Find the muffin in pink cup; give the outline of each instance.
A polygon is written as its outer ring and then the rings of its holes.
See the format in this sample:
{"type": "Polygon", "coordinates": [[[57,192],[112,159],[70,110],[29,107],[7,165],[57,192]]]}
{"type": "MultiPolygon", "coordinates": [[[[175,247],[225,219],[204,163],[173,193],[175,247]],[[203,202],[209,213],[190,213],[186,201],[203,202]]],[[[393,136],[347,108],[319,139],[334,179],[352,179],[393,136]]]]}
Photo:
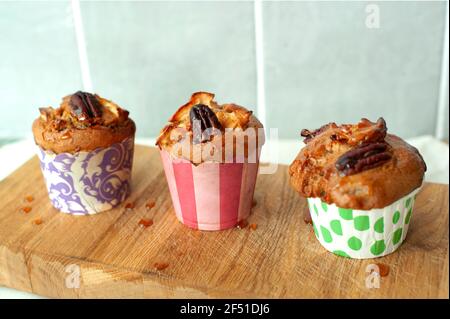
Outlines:
{"type": "Polygon", "coordinates": [[[214,94],[203,92],[198,92],[193,94],[189,102],[179,108],[170,119],[168,124],[162,129],[156,144],[159,148],[175,212],[179,221],[189,227],[201,230],[222,230],[234,227],[242,220],[246,220],[250,216],[258,170],[261,147],[264,143],[264,131],[262,125],[252,112],[241,106],[234,104],[227,104],[219,105],[214,100],[214,94]]]}

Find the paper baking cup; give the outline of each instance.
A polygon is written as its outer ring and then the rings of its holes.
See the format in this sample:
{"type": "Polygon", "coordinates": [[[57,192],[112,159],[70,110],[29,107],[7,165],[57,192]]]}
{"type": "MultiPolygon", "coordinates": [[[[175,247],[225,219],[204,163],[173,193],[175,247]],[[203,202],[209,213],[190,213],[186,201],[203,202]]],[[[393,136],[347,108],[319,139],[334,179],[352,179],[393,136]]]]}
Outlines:
{"type": "Polygon", "coordinates": [[[176,216],[180,222],[191,228],[210,231],[227,229],[236,226],[240,220],[246,219],[251,213],[253,198],[259,163],[203,163],[196,166],[190,162],[182,159],[173,159],[166,151],[162,150],[161,155],[164,168],[176,216]]]}
{"type": "Polygon", "coordinates": [[[129,138],[120,143],[114,144],[106,148],[99,148],[93,151],[86,152],[82,151],[74,154],[66,153],[55,154],[44,150],[38,147],[38,155],[51,202],[55,208],[62,212],[77,215],[95,214],[113,208],[122,202],[130,194],[130,182],[134,149],[134,138],[129,138]]]}
{"type": "Polygon", "coordinates": [[[346,209],[340,208],[333,204],[327,204],[321,201],[320,198],[308,198],[309,207],[315,234],[317,238],[324,248],[336,255],[358,259],[376,258],[387,255],[395,251],[402,243],[406,237],[410,222],[416,195],[420,191],[420,187],[408,195],[402,198],[390,205],[382,209],[362,210],[346,209]]]}

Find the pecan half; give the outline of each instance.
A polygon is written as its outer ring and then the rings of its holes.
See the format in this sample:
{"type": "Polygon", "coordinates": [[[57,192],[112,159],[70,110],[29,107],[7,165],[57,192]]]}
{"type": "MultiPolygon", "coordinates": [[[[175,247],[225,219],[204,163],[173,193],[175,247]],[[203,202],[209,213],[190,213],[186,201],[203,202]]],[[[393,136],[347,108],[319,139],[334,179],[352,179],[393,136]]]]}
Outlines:
{"type": "Polygon", "coordinates": [[[71,96],[69,104],[71,112],[79,121],[84,121],[95,118],[101,117],[102,113],[100,104],[96,97],[92,94],[86,92],[78,91],[71,96]]]}
{"type": "Polygon", "coordinates": [[[209,136],[206,135],[204,131],[211,128],[222,130],[223,128],[214,112],[207,106],[203,104],[197,104],[191,108],[189,115],[190,117],[191,128],[193,128],[193,143],[196,144],[204,142],[209,140],[209,136]],[[200,130],[196,129],[195,121],[198,121],[200,124],[200,130]]]}
{"type": "Polygon", "coordinates": [[[363,144],[345,153],[338,158],[335,165],[336,168],[341,174],[346,176],[356,174],[382,165],[391,159],[392,156],[388,149],[388,144],[383,142],[379,142],[377,143],[363,144]]]}

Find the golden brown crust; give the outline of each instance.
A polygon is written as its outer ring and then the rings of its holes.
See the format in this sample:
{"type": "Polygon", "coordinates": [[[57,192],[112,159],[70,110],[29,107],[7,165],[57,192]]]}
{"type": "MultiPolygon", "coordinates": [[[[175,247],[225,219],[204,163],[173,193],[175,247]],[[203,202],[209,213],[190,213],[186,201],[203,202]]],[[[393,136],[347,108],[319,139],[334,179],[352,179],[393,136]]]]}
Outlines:
{"type": "MultiPolygon", "coordinates": [[[[238,143],[239,137],[247,134],[251,134],[253,129],[257,147],[261,147],[264,142],[264,135],[257,130],[264,127],[262,125],[252,112],[241,106],[231,103],[220,105],[214,101],[214,94],[206,92],[197,92],[193,94],[188,102],[180,107],[171,117],[168,124],[162,129],[156,143],[159,148],[167,151],[174,157],[179,157],[189,160],[195,164],[206,161],[224,161],[227,156],[225,149],[225,130],[232,130],[237,138],[231,150],[235,153],[236,148],[239,148],[238,143]],[[210,108],[214,113],[223,129],[222,136],[213,136],[210,141],[205,142],[198,144],[193,143],[192,129],[190,118],[190,112],[193,106],[203,104],[210,108]],[[188,145],[191,151],[186,155],[181,151],[188,145]],[[217,152],[211,151],[212,148],[221,150],[220,159],[217,158],[217,152]]],[[[248,144],[246,139],[242,139],[243,148],[246,152],[245,156],[247,157],[248,144]]]]}
{"type": "Polygon", "coordinates": [[[75,153],[79,151],[90,151],[95,149],[109,146],[134,136],[136,128],[134,123],[128,116],[128,111],[124,110],[114,103],[97,95],[94,95],[99,104],[101,115],[99,116],[81,120],[75,116],[71,110],[70,103],[71,95],[63,98],[60,108],[54,109],[50,107],[40,109],[41,116],[33,122],[32,129],[36,144],[45,150],[57,153],[75,153]]]}
{"type": "Polygon", "coordinates": [[[307,145],[303,148],[289,168],[290,180],[293,188],[305,197],[320,197],[324,202],[337,204],[337,207],[365,210],[377,208],[383,208],[387,206],[421,186],[426,168],[424,161],[417,150],[397,136],[389,134],[380,135],[380,121],[376,124],[363,120],[359,124],[338,126],[333,123],[325,127],[315,136],[306,141],[307,145]],[[383,162],[378,166],[348,175],[344,174],[336,168],[336,161],[349,151],[362,144],[373,141],[387,143],[387,151],[391,158],[383,162]]]}

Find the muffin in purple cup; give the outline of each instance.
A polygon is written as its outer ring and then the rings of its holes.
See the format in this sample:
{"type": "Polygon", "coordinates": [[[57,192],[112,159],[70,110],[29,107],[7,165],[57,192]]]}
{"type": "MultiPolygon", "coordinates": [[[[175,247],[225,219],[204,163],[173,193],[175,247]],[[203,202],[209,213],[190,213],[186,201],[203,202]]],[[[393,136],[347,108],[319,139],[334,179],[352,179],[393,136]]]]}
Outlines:
{"type": "Polygon", "coordinates": [[[32,129],[42,170],[51,202],[61,212],[79,215],[93,214],[113,208],[123,202],[129,194],[131,189],[130,185],[134,148],[135,124],[129,116],[129,112],[121,108],[116,104],[95,94],[79,91],[71,95],[64,97],[59,108],[55,109],[51,107],[40,108],[40,116],[34,121],[32,129]]]}

